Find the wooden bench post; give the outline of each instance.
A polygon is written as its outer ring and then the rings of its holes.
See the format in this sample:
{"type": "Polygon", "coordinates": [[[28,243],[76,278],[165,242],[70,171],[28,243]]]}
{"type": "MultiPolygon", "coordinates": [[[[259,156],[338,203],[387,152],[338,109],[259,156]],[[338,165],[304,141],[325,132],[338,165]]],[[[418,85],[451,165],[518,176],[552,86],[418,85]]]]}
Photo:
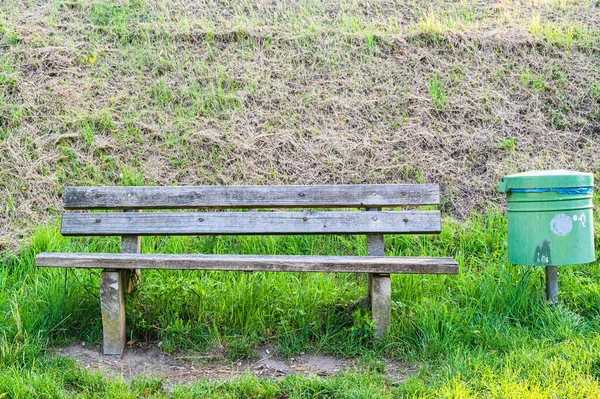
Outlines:
{"type": "MultiPolygon", "coordinates": [[[[391,318],[391,282],[389,274],[382,274],[368,273],[368,295],[371,306],[373,319],[375,327],[375,337],[381,339],[385,338],[391,318]]],[[[384,238],[383,234],[367,234],[367,252],[369,256],[384,256],[384,238]]],[[[367,208],[368,211],[377,211],[381,208],[367,208]]]]}
{"type": "MultiPolygon", "coordinates": [[[[140,253],[141,245],[141,236],[121,236],[121,244],[120,253],[140,253]]],[[[134,269],[136,270],[123,271],[125,280],[125,285],[126,293],[130,293],[135,289],[135,285],[139,284],[141,280],[141,276],[140,269],[134,269]]],[[[140,212],[140,210],[131,210],[129,209],[124,212],[140,212]]]]}

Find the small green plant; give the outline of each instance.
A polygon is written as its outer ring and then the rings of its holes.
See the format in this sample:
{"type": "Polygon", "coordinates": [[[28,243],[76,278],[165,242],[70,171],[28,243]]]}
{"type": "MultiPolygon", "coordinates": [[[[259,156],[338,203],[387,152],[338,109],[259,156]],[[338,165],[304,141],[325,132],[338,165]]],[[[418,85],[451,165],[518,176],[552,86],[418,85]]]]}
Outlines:
{"type": "Polygon", "coordinates": [[[591,88],[590,90],[590,94],[593,100],[594,100],[592,104],[592,110],[590,114],[590,119],[594,120],[599,119],[600,119],[600,83],[596,82],[595,82],[591,88]]]}
{"type": "Polygon", "coordinates": [[[600,102],[600,82],[596,82],[591,86],[590,91],[590,93],[595,100],[599,102],[600,102]]]}
{"type": "Polygon", "coordinates": [[[598,39],[598,33],[596,29],[591,29],[588,25],[581,23],[559,23],[548,21],[542,21],[540,15],[534,15],[529,23],[528,30],[531,34],[553,45],[564,49],[576,46],[589,47],[597,45],[598,39]]]}
{"type": "Polygon", "coordinates": [[[120,185],[125,186],[140,186],[145,185],[145,181],[142,172],[133,167],[121,167],[119,175],[120,181],[120,185]]]}
{"type": "Polygon", "coordinates": [[[449,29],[447,20],[442,20],[439,16],[434,13],[432,8],[425,16],[419,20],[417,27],[418,31],[429,35],[435,39],[436,38],[442,35],[449,29]]]}
{"type": "Polygon", "coordinates": [[[558,130],[563,130],[571,125],[571,121],[568,116],[569,111],[571,111],[571,105],[567,97],[563,94],[559,93],[553,101],[549,101],[544,104],[544,110],[547,117],[549,121],[549,125],[558,130]]]}
{"type": "Polygon", "coordinates": [[[510,137],[502,140],[498,139],[496,141],[498,145],[499,148],[501,149],[508,150],[512,155],[516,150],[516,138],[512,137],[510,137]]]}
{"type": "Polygon", "coordinates": [[[0,46],[4,43],[10,46],[12,45],[16,45],[21,43],[21,41],[16,32],[13,31],[6,27],[3,27],[1,24],[2,21],[0,19],[0,46]]]}
{"type": "Polygon", "coordinates": [[[386,373],[387,369],[386,363],[383,359],[372,352],[370,352],[358,360],[358,366],[364,369],[369,372],[382,374],[386,373]]]}
{"type": "Polygon", "coordinates": [[[541,74],[533,74],[527,67],[521,71],[521,80],[524,85],[537,91],[541,91],[547,88],[547,77],[541,74]]]}
{"type": "Polygon", "coordinates": [[[165,352],[169,353],[179,349],[184,348],[189,346],[192,326],[189,320],[184,321],[176,312],[172,323],[168,325],[162,335],[163,338],[161,347],[165,352]]]}
{"type": "Polygon", "coordinates": [[[146,375],[142,375],[140,376],[134,376],[131,381],[131,387],[138,397],[143,398],[162,393],[164,389],[164,381],[161,377],[146,375]]]}
{"type": "Polygon", "coordinates": [[[352,314],[353,325],[349,329],[350,334],[356,336],[361,336],[370,335],[374,327],[374,323],[369,312],[364,309],[359,308],[355,311],[352,314]]]}
{"type": "Polygon", "coordinates": [[[364,35],[365,41],[369,49],[373,48],[375,46],[376,42],[375,34],[372,32],[365,32],[364,35]]]}
{"type": "Polygon", "coordinates": [[[429,92],[434,104],[436,109],[441,110],[445,108],[446,104],[447,95],[437,72],[435,72],[430,80],[428,80],[427,85],[429,92]]]}
{"type": "Polygon", "coordinates": [[[248,336],[237,335],[230,338],[227,342],[226,348],[227,350],[227,358],[232,361],[235,361],[245,359],[253,359],[257,357],[256,353],[254,350],[254,344],[248,336]]]}
{"type": "Polygon", "coordinates": [[[86,121],[84,121],[81,128],[82,136],[84,140],[87,144],[92,144],[94,140],[95,135],[95,131],[94,126],[86,121]]]}

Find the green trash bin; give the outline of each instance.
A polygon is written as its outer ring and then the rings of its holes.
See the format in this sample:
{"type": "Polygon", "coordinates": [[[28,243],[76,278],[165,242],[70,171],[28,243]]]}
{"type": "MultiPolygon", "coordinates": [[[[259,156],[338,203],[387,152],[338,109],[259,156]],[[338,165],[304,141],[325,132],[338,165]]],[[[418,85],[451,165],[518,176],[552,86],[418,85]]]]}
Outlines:
{"type": "Polygon", "coordinates": [[[501,181],[499,191],[507,195],[509,263],[522,265],[557,266],[589,263],[595,260],[594,246],[593,209],[593,174],[559,170],[533,171],[506,176],[501,181]]]}

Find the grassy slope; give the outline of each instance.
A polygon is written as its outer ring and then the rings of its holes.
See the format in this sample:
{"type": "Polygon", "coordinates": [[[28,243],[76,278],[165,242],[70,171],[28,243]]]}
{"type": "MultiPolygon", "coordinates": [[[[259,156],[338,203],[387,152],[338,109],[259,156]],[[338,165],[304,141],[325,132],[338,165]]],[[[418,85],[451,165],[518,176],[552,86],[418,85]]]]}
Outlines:
{"type": "Polygon", "coordinates": [[[43,222],[47,214],[60,209],[60,194],[65,184],[255,184],[435,182],[442,184],[446,209],[458,218],[499,199],[494,186],[503,174],[535,168],[571,168],[598,172],[600,89],[598,12],[596,2],[547,1],[543,2],[413,2],[397,5],[392,2],[257,2],[247,5],[242,2],[118,1],[56,0],[42,3],[4,0],[0,18],[0,216],[0,246],[15,249],[20,237],[27,237],[33,222],[43,222]]]}
{"type": "MultiPolygon", "coordinates": [[[[348,313],[346,305],[364,294],[364,283],[349,275],[147,272],[140,290],[130,300],[129,323],[133,340],[161,340],[165,350],[206,350],[223,344],[230,359],[252,355],[253,346],[270,340],[283,355],[310,349],[363,358],[357,369],[331,379],[292,377],[276,382],[245,378],[229,383],[206,381],[165,394],[158,379],[141,378],[128,384],[85,371],[45,353],[45,347],[77,340],[98,343],[100,332],[96,274],[33,269],[32,257],[41,250],[116,251],[115,240],[66,240],[58,235],[52,214],[60,209],[59,194],[64,184],[201,184],[440,181],[445,189],[446,209],[460,217],[494,199],[494,182],[504,173],[535,167],[569,167],[598,171],[600,85],[598,13],[596,2],[551,1],[536,3],[411,3],[399,6],[387,2],[254,4],[135,1],[56,1],[39,3],[3,2],[0,14],[0,232],[4,248],[16,248],[20,234],[27,238],[33,222],[51,218],[18,256],[8,256],[0,269],[0,396],[97,397],[347,397],[600,397],[599,264],[561,269],[562,306],[552,310],[543,304],[541,270],[506,265],[506,221],[496,210],[485,211],[458,224],[448,219],[440,238],[388,237],[389,254],[450,255],[462,262],[459,277],[393,276],[394,325],[388,342],[372,346],[366,315],[348,313]],[[418,375],[400,387],[380,375],[382,354],[422,366],[418,375]]],[[[364,253],[363,238],[295,238],[145,239],[144,252],[324,253],[364,253]]]]}

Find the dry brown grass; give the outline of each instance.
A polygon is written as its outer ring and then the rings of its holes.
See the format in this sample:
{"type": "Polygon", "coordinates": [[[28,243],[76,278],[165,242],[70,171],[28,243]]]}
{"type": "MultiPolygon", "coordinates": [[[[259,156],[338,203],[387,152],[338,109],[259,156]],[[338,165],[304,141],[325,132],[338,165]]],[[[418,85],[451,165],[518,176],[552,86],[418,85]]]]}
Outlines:
{"type": "Polygon", "coordinates": [[[58,1],[30,6],[4,0],[0,20],[0,249],[14,248],[33,226],[59,210],[63,185],[134,184],[282,184],[436,182],[442,184],[445,210],[458,217],[499,201],[494,184],[505,174],[536,168],[564,168],[600,172],[600,107],[599,10],[597,2],[550,1],[546,2],[411,3],[400,7],[393,2],[327,2],[189,3],[176,1],[58,1]],[[431,88],[436,75],[438,88],[431,88]]]}

